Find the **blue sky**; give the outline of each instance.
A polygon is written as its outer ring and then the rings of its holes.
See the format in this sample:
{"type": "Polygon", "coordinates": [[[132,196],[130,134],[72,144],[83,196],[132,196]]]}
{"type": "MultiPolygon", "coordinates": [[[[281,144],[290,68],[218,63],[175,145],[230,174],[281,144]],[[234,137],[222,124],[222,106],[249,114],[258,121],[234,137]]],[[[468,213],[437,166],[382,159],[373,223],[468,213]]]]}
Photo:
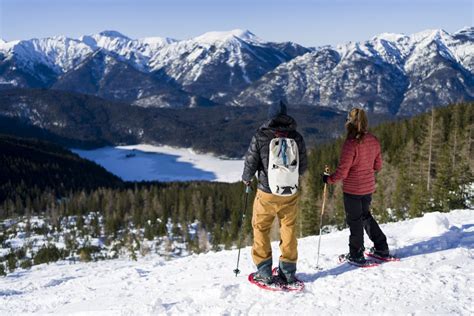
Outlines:
{"type": "Polygon", "coordinates": [[[220,31],[238,28],[249,30],[265,40],[276,41],[293,41],[308,46],[315,46],[364,40],[382,32],[411,33],[434,28],[441,28],[449,32],[454,32],[465,26],[474,26],[474,0],[302,0],[0,0],[0,37],[6,40],[23,39],[60,35],[75,37],[86,34],[91,34],[106,30],[117,30],[132,38],[151,36],[159,36],[184,39],[196,36],[208,31],[220,31]]]}

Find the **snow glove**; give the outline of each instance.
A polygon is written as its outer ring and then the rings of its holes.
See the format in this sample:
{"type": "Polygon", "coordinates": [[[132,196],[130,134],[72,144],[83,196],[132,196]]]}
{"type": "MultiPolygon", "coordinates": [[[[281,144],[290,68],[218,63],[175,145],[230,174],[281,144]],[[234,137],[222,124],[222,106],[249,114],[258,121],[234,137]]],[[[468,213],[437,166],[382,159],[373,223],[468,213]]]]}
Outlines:
{"type": "Polygon", "coordinates": [[[324,173],[320,176],[322,176],[322,179],[323,183],[327,184],[328,182],[329,175],[325,173],[324,173]]]}

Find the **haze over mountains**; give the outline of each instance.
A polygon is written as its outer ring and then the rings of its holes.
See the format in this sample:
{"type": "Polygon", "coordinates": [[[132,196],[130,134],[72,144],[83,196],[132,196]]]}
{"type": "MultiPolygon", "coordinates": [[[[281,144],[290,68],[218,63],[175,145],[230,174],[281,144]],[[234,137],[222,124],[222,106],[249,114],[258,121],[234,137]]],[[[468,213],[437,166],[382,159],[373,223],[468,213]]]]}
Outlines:
{"type": "Polygon", "coordinates": [[[6,42],[0,40],[0,89],[23,88],[45,88],[86,94],[145,107],[186,107],[223,105],[254,106],[271,103],[283,99],[291,105],[325,106],[340,110],[346,110],[356,105],[361,106],[372,112],[394,115],[413,115],[424,111],[428,108],[457,102],[474,100],[474,28],[470,27],[451,34],[441,30],[429,30],[411,35],[381,34],[365,42],[351,43],[330,47],[307,48],[292,42],[278,43],[267,42],[248,31],[210,32],[188,40],[178,40],[157,37],[132,39],[116,31],[107,31],[74,39],[62,36],[6,42]]]}

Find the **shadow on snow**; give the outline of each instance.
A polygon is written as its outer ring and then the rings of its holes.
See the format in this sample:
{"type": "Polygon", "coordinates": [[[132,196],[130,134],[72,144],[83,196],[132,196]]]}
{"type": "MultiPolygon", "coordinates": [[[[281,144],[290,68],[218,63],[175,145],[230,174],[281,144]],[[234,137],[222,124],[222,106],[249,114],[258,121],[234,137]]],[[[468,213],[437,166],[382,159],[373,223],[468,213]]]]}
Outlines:
{"type": "MultiPolygon", "coordinates": [[[[407,246],[393,250],[393,253],[398,256],[401,260],[414,256],[430,254],[436,252],[457,248],[474,249],[474,224],[467,224],[460,227],[453,226],[445,233],[439,236],[407,246]]],[[[342,264],[328,270],[320,271],[314,274],[302,273],[298,273],[298,277],[305,282],[313,282],[318,279],[330,276],[335,276],[360,268],[346,264],[342,264]]]]}

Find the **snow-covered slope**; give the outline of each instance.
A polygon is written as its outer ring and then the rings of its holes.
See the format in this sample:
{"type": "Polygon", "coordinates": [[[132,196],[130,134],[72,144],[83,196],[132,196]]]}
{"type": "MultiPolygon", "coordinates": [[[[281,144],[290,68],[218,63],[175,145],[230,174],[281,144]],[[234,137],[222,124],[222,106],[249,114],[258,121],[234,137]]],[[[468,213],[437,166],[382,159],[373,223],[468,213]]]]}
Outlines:
{"type": "Polygon", "coordinates": [[[69,91],[98,96],[110,100],[118,100],[126,102],[134,102],[141,105],[146,106],[149,98],[160,99],[153,104],[158,107],[190,107],[195,99],[198,106],[212,105],[211,101],[191,95],[181,89],[175,85],[171,84],[164,78],[141,71],[119,56],[109,54],[102,50],[97,50],[87,58],[73,70],[66,73],[58,78],[58,79],[52,86],[53,89],[69,91]]]}
{"type": "Polygon", "coordinates": [[[57,80],[57,77],[61,74],[71,70],[87,58],[93,51],[89,46],[78,40],[64,37],[63,35],[49,38],[25,40],[15,41],[0,43],[0,77],[5,81],[12,82],[11,86],[16,87],[48,87],[57,80]]]}
{"type": "Polygon", "coordinates": [[[20,65],[31,71],[35,71],[34,65],[41,64],[50,68],[58,73],[66,72],[72,69],[89,55],[92,51],[91,47],[79,40],[69,38],[62,36],[55,36],[55,37],[36,39],[0,43],[0,52],[13,57],[14,55],[20,65]]]}
{"type": "MultiPolygon", "coordinates": [[[[401,258],[401,262],[387,263],[375,268],[361,269],[336,263],[337,255],[347,250],[348,229],[322,236],[320,264],[325,268],[321,271],[315,270],[317,237],[299,239],[298,277],[306,282],[306,290],[301,293],[264,292],[246,281],[247,274],[255,270],[250,255],[250,248],[243,249],[240,268],[243,273],[237,277],[232,272],[236,265],[237,250],[204,254],[168,261],[155,255],[140,258],[136,263],[127,259],[73,264],[63,263],[35,266],[29,271],[17,271],[0,280],[0,314],[6,315],[54,313],[64,315],[142,315],[171,314],[175,315],[212,314],[238,315],[243,314],[293,315],[402,314],[448,314],[469,315],[474,313],[472,285],[474,281],[474,216],[472,210],[457,210],[447,214],[432,213],[418,219],[382,225],[391,247],[401,258]]],[[[278,260],[278,243],[273,243],[274,260],[278,260]]]]}

